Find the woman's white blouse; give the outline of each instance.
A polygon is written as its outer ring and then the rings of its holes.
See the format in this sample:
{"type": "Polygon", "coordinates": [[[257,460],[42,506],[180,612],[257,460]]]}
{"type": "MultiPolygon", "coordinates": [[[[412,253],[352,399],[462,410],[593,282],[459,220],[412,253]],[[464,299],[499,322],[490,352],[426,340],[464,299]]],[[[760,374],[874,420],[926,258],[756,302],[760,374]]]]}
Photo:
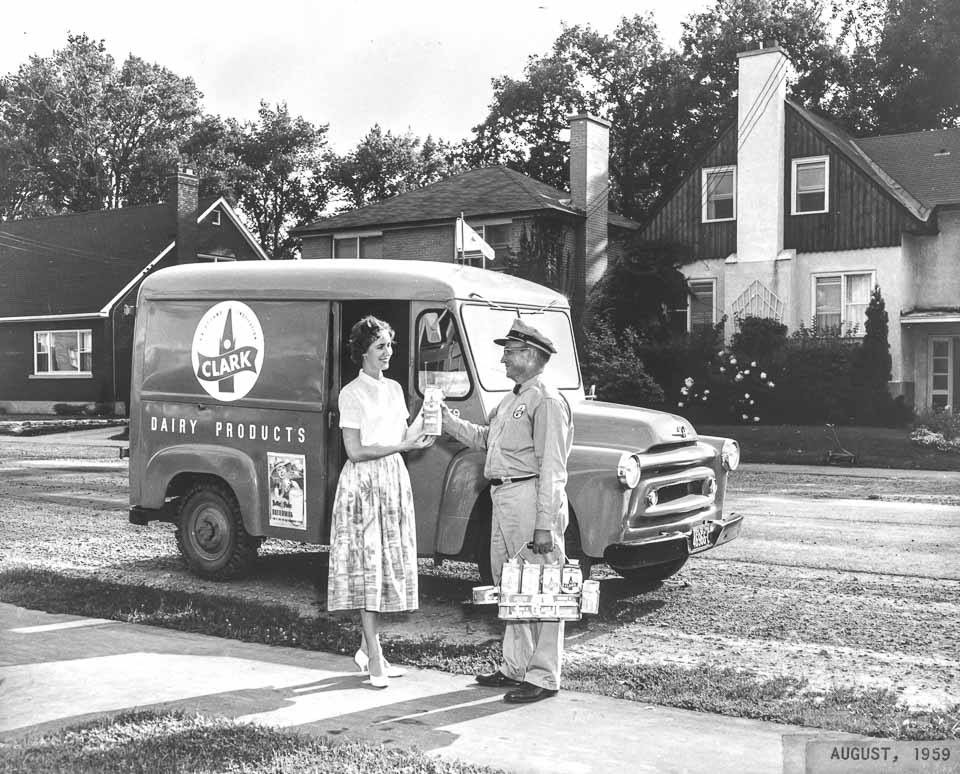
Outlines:
{"type": "Polygon", "coordinates": [[[361,445],[397,445],[402,441],[407,425],[408,412],[402,388],[398,382],[384,377],[378,380],[361,371],[356,379],[344,386],[340,392],[338,402],[340,417],[339,424],[341,428],[359,429],[361,445]]]}

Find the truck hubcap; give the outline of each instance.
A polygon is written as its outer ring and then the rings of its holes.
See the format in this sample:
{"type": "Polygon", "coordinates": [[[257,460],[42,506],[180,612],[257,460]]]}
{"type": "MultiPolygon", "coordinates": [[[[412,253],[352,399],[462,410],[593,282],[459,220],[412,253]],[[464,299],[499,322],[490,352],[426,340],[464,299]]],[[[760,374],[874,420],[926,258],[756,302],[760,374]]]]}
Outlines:
{"type": "Polygon", "coordinates": [[[207,553],[215,554],[221,552],[224,548],[228,533],[228,526],[224,514],[218,509],[210,507],[205,507],[198,513],[193,532],[197,546],[207,553]]]}

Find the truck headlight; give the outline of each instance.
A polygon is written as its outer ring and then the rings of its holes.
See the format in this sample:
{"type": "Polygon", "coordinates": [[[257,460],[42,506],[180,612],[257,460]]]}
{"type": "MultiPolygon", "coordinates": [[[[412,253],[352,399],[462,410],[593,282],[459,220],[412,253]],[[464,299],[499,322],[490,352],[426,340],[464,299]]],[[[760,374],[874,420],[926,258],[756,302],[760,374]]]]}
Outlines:
{"type": "Polygon", "coordinates": [[[723,444],[721,451],[721,459],[723,467],[729,471],[734,471],[738,468],[740,461],[740,448],[738,442],[732,439],[726,439],[723,444]]]}
{"type": "Polygon", "coordinates": [[[642,470],[640,460],[636,454],[625,453],[620,456],[617,467],[617,477],[619,482],[624,486],[630,489],[635,488],[638,484],[640,480],[642,470]]]}

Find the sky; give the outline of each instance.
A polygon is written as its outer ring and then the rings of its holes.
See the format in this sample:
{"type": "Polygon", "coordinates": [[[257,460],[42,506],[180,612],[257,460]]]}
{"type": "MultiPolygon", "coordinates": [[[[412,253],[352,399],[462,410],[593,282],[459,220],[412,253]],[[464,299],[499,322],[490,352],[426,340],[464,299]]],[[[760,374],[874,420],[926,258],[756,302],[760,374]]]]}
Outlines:
{"type": "Polygon", "coordinates": [[[329,127],[328,138],[335,152],[347,153],[375,123],[394,132],[459,140],[485,118],[492,94],[491,79],[505,75],[520,77],[529,56],[546,53],[564,25],[589,25],[599,32],[611,33],[622,17],[652,11],[666,44],[676,46],[684,18],[713,4],[706,0],[491,0],[466,4],[455,0],[316,0],[269,0],[220,3],[177,0],[147,4],[125,1],[23,0],[5,7],[0,35],[0,74],[12,73],[34,53],[45,57],[64,45],[69,32],[104,40],[108,51],[120,62],[131,53],[195,80],[207,112],[240,119],[254,119],[261,98],[273,104],[286,101],[292,113],[329,127]]]}

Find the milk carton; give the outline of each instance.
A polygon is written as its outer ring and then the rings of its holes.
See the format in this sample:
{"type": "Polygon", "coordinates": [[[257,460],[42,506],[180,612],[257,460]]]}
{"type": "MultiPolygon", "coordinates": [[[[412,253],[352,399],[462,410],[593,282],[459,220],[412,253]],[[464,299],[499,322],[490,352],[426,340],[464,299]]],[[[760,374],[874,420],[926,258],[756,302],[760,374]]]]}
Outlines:
{"type": "Polygon", "coordinates": [[[540,592],[541,564],[525,563],[522,570],[521,589],[525,594],[537,594],[540,592]]]}
{"type": "Polygon", "coordinates": [[[556,594],[560,593],[561,585],[561,576],[562,568],[558,565],[544,565],[541,578],[541,589],[543,594],[556,594]]]}
{"type": "Polygon", "coordinates": [[[429,386],[424,389],[424,399],[422,411],[423,421],[423,430],[424,434],[437,436],[442,433],[442,420],[441,405],[443,394],[441,387],[429,386]]]}
{"type": "Polygon", "coordinates": [[[581,569],[578,560],[572,559],[563,566],[561,576],[561,592],[565,594],[579,594],[581,590],[583,578],[581,569]]]}
{"type": "Polygon", "coordinates": [[[597,614],[599,609],[599,581],[593,580],[584,580],[582,584],[582,589],[580,609],[582,613],[593,614],[597,614]]]}
{"type": "Polygon", "coordinates": [[[519,593],[521,584],[521,566],[519,560],[515,558],[504,563],[502,567],[500,587],[501,595],[511,593],[519,593]]]}

